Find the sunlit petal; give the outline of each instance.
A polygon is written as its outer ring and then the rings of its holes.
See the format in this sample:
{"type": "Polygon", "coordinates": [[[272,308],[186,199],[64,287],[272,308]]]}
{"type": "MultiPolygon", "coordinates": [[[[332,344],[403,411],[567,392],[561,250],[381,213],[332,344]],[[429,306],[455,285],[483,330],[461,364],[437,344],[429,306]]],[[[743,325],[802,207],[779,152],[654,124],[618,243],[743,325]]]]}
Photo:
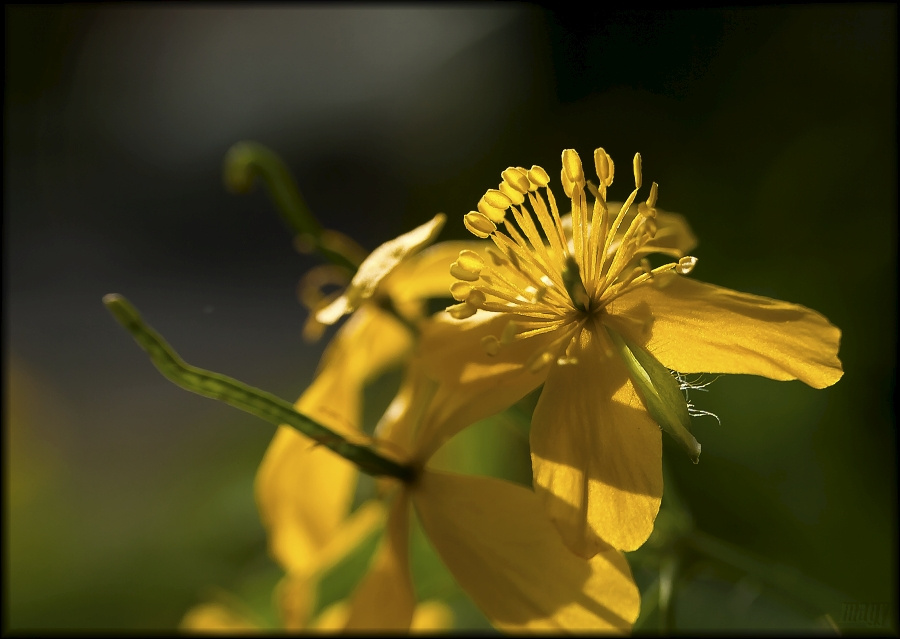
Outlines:
{"type": "Polygon", "coordinates": [[[659,427],[649,416],[628,377],[623,362],[614,354],[607,355],[598,324],[590,324],[581,333],[571,352],[577,361],[573,364],[554,366],[547,379],[532,419],[531,442],[535,489],[570,550],[588,558],[608,544],[623,550],[633,550],[639,547],[651,533],[663,490],[661,464],[661,435],[659,427]]]}
{"type": "Polygon", "coordinates": [[[482,344],[485,337],[501,335],[510,318],[504,314],[481,312],[466,320],[457,320],[442,314],[424,328],[420,344],[422,370],[427,376],[437,381],[440,385],[417,441],[416,456],[424,460],[438,447],[461,429],[507,408],[543,382],[546,375],[546,369],[533,371],[525,365],[531,355],[547,348],[558,335],[544,334],[505,345],[494,355],[489,355],[482,344]]]}
{"type": "Polygon", "coordinates": [[[445,219],[444,214],[439,214],[430,221],[376,248],[362,263],[344,293],[330,304],[318,310],[315,317],[318,321],[327,324],[334,324],[341,316],[359,308],[361,302],[373,296],[381,282],[387,277],[407,258],[432,242],[444,225],[445,219]]]}
{"type": "Polygon", "coordinates": [[[410,631],[414,633],[419,632],[425,633],[439,631],[449,629],[453,627],[453,613],[451,608],[442,602],[437,600],[432,600],[421,603],[415,609],[410,631]]]}
{"type": "MultiPolygon", "coordinates": [[[[798,379],[816,388],[822,388],[835,383],[844,374],[837,355],[841,332],[819,313],[799,305],[735,291],[687,278],[674,275],[664,279],[664,286],[643,285],[627,293],[613,303],[611,314],[645,318],[650,338],[640,340],[665,366],[683,373],[739,373],[759,375],[777,380],[798,379]]],[[[632,339],[642,337],[632,333],[632,339]]]]}
{"type": "Polygon", "coordinates": [[[583,630],[627,632],[638,615],[639,593],[632,579],[629,567],[621,553],[608,549],[588,561],[578,558],[563,545],[557,532],[544,515],[537,497],[526,488],[496,479],[448,474],[425,470],[413,497],[424,530],[456,580],[496,627],[509,631],[534,630],[583,630]]]}

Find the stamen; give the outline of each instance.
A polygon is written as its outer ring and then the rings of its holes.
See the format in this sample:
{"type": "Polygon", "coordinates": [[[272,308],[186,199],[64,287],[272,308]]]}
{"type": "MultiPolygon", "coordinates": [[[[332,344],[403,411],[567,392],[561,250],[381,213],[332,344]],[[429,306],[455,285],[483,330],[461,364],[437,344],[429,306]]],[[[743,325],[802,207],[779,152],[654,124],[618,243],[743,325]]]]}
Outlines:
{"type": "Polygon", "coordinates": [[[445,310],[454,318],[460,320],[466,319],[474,315],[478,309],[465,302],[451,306],[450,306],[445,310]]]}
{"type": "Polygon", "coordinates": [[[549,176],[543,168],[534,164],[527,172],[527,176],[531,184],[535,185],[535,188],[529,190],[535,190],[539,187],[546,187],[549,183],[550,179],[549,176]]]}
{"type": "Polygon", "coordinates": [[[507,196],[514,205],[519,205],[523,203],[526,196],[516,188],[505,181],[504,181],[499,184],[499,191],[507,196]]]}
{"type": "Polygon", "coordinates": [[[642,183],[641,158],[640,153],[636,153],[634,157],[633,163],[635,183],[635,190],[640,190],[642,183]]]}
{"type": "Polygon", "coordinates": [[[501,173],[504,182],[523,195],[527,193],[531,190],[531,185],[526,173],[520,169],[511,167],[501,173]]]}
{"type": "Polygon", "coordinates": [[[483,308],[486,303],[486,296],[484,292],[478,289],[472,289],[469,294],[466,298],[465,303],[470,305],[476,308],[483,308]]]}
{"type": "Polygon", "coordinates": [[[465,301],[469,294],[474,289],[470,283],[463,281],[457,281],[452,284],[450,288],[451,296],[458,301],[465,301]]]}
{"type": "Polygon", "coordinates": [[[495,223],[487,216],[480,212],[472,211],[464,216],[464,226],[474,235],[482,239],[486,238],[496,231],[497,227],[495,223]]]}
{"type": "Polygon", "coordinates": [[[654,208],[657,201],[658,193],[658,185],[655,181],[652,184],[650,193],[646,203],[651,209],[654,208]]]}
{"type": "Polygon", "coordinates": [[[611,185],[613,181],[614,165],[612,160],[603,148],[599,148],[594,151],[595,170],[601,184],[601,192],[606,190],[604,187],[611,185]]]}
{"type": "Polygon", "coordinates": [[[471,282],[479,280],[481,270],[484,266],[484,261],[478,254],[470,250],[464,250],[460,252],[457,261],[452,264],[450,270],[451,275],[460,280],[471,282]]]}
{"type": "Polygon", "coordinates": [[[689,274],[694,268],[699,260],[695,257],[691,256],[686,256],[679,259],[678,263],[674,270],[679,274],[684,275],[689,274]]]}
{"type": "Polygon", "coordinates": [[[501,191],[492,189],[488,191],[480,200],[477,207],[478,211],[490,219],[493,223],[498,224],[504,220],[506,210],[511,204],[511,200],[504,194],[501,191]]]}

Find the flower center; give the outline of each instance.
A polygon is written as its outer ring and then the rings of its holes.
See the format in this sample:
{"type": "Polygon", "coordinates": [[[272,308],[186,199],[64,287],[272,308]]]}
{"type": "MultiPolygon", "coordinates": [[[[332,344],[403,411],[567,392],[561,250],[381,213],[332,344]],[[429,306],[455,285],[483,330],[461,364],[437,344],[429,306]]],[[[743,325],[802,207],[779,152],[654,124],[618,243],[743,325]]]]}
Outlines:
{"type": "MultiPolygon", "coordinates": [[[[613,183],[614,163],[601,147],[593,153],[598,185],[585,180],[580,156],[572,149],[562,152],[561,182],[571,205],[571,216],[561,216],[545,170],[537,165],[528,170],[515,166],[502,171],[500,187],[487,191],[475,210],[463,217],[466,228],[479,238],[490,238],[495,245],[482,253],[464,249],[450,271],[457,279],[450,292],[459,303],[446,309],[454,318],[465,319],[480,310],[508,313],[512,319],[502,335],[484,340],[487,353],[495,355],[503,344],[552,331],[560,332],[551,349],[535,355],[535,362],[550,363],[588,317],[599,312],[615,298],[653,278],[657,273],[673,270],[684,275],[692,269],[697,259],[689,256],[652,270],[643,256],[653,251],[652,241],[657,231],[656,217],[657,183],[653,183],[646,201],[633,206],[642,184],[641,158],[638,153],[633,160],[635,188],[620,208],[607,202],[607,189],[613,183]],[[586,190],[594,199],[589,208],[586,190]]],[[[569,357],[557,361],[568,364],[569,357]]]]}

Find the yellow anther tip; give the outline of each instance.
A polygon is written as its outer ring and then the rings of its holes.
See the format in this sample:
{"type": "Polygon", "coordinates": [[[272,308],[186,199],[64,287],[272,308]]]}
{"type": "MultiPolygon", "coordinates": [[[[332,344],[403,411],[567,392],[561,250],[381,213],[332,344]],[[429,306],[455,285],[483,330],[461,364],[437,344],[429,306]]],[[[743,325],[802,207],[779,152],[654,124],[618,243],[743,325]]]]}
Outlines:
{"type": "Polygon", "coordinates": [[[461,320],[466,319],[472,316],[477,312],[476,308],[464,302],[463,303],[451,306],[445,310],[455,319],[461,320]]]}
{"type": "Polygon", "coordinates": [[[693,270],[699,260],[695,257],[691,256],[686,256],[681,258],[680,258],[676,267],[675,270],[678,274],[685,275],[689,274],[693,270]]]}
{"type": "Polygon", "coordinates": [[[634,157],[633,164],[634,173],[635,181],[635,188],[640,189],[642,185],[642,169],[641,162],[642,162],[640,153],[636,153],[634,157]]]}
{"type": "Polygon", "coordinates": [[[484,239],[488,237],[495,232],[497,228],[495,223],[486,215],[477,211],[472,211],[464,216],[464,224],[467,230],[477,237],[484,239]]]}
{"type": "Polygon", "coordinates": [[[524,202],[525,196],[518,188],[505,181],[504,181],[499,184],[499,190],[510,199],[511,203],[515,205],[520,205],[524,202]]]}
{"type": "Polygon", "coordinates": [[[522,194],[527,193],[530,189],[530,182],[525,172],[518,168],[510,167],[501,173],[501,176],[504,182],[517,191],[522,194]]]}
{"type": "Polygon", "coordinates": [[[538,187],[546,187],[550,180],[549,176],[545,170],[541,167],[534,164],[527,172],[527,176],[530,182],[538,187]]]}

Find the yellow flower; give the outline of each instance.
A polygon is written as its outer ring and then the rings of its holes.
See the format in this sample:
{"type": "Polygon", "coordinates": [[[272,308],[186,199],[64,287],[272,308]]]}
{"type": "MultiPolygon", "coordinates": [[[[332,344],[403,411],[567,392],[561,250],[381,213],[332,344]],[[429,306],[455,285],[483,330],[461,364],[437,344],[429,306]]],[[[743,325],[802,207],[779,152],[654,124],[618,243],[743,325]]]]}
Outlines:
{"type": "MultiPolygon", "coordinates": [[[[408,326],[383,307],[387,303],[409,323],[422,316],[422,304],[430,297],[445,296],[452,281],[448,267],[460,250],[478,247],[475,242],[445,242],[423,249],[441,229],[445,218],[440,214],[427,223],[377,248],[361,265],[351,284],[329,303],[321,306],[318,319],[327,324],[335,323],[345,314],[352,314],[338,330],[324,354],[315,379],[295,404],[298,411],[325,425],[350,441],[371,445],[372,441],[361,430],[363,388],[376,376],[399,363],[412,351],[413,338],[408,326]]],[[[289,426],[280,426],[267,450],[256,477],[256,496],[262,522],[268,533],[270,553],[288,574],[282,589],[282,608],[287,628],[305,628],[313,601],[312,578],[359,541],[364,534],[383,521],[372,507],[355,511],[350,525],[347,520],[358,477],[357,468],[289,426]]],[[[432,606],[424,608],[414,623],[423,629],[447,627],[446,614],[432,606]]],[[[346,622],[346,610],[338,621],[328,622],[329,627],[346,622]]]]}
{"type": "MultiPolygon", "coordinates": [[[[421,305],[430,297],[444,296],[453,280],[447,270],[460,250],[478,248],[476,242],[445,242],[420,250],[433,240],[445,221],[442,214],[428,222],[380,246],[363,262],[349,287],[320,311],[322,321],[334,323],[347,313],[353,313],[338,330],[324,353],[316,378],[295,404],[296,409],[351,441],[367,444],[372,442],[361,430],[363,388],[375,377],[399,363],[412,351],[413,339],[409,329],[383,306],[387,303],[409,323],[422,316],[421,305]]],[[[280,426],[262,460],[256,482],[256,494],[262,520],[269,534],[269,545],[274,558],[288,571],[299,571],[333,534],[346,515],[356,486],[357,470],[292,427],[280,426]],[[321,495],[330,495],[328,503],[323,504],[321,495]]]]}
{"type": "Polygon", "coordinates": [[[602,148],[593,154],[598,184],[587,182],[579,156],[573,149],[562,152],[561,182],[571,206],[571,233],[567,232],[544,169],[507,168],[498,189],[490,189],[463,221],[472,234],[495,242],[488,261],[471,251],[462,251],[450,270],[457,280],[450,290],[460,303],[426,329],[420,348],[431,353],[427,374],[470,398],[470,417],[497,412],[543,382],[544,387],[532,419],[531,444],[535,491],[570,550],[589,558],[608,544],[623,550],[636,550],[650,535],[662,493],[660,427],[648,411],[658,386],[666,384],[657,372],[637,366],[639,359],[683,373],[738,373],[762,375],[776,380],[798,379],[818,389],[835,383],[843,374],[837,354],[841,332],[821,315],[805,307],[726,289],[685,278],[697,262],[661,237],[655,182],[646,201],[634,205],[642,180],[639,154],[634,159],[635,188],[621,208],[606,204],[607,190],[613,180],[613,162],[602,148]],[[681,258],[652,269],[642,256],[655,251],[681,258]]]}
{"type": "MultiPolygon", "coordinates": [[[[623,553],[608,547],[587,561],[570,553],[543,512],[534,491],[504,480],[448,473],[430,469],[427,465],[435,450],[432,444],[445,440],[445,430],[470,417],[468,400],[451,386],[438,385],[423,375],[413,361],[399,392],[375,431],[384,452],[418,469],[415,480],[406,485],[388,479],[394,490],[386,531],[368,572],[352,598],[348,629],[401,629],[407,626],[413,609],[414,595],[408,567],[409,512],[414,508],[425,534],[456,580],[495,627],[509,631],[536,630],[588,630],[614,632],[628,632],[639,613],[640,596],[623,553]]],[[[432,356],[422,351],[422,359],[432,356]]]]}

